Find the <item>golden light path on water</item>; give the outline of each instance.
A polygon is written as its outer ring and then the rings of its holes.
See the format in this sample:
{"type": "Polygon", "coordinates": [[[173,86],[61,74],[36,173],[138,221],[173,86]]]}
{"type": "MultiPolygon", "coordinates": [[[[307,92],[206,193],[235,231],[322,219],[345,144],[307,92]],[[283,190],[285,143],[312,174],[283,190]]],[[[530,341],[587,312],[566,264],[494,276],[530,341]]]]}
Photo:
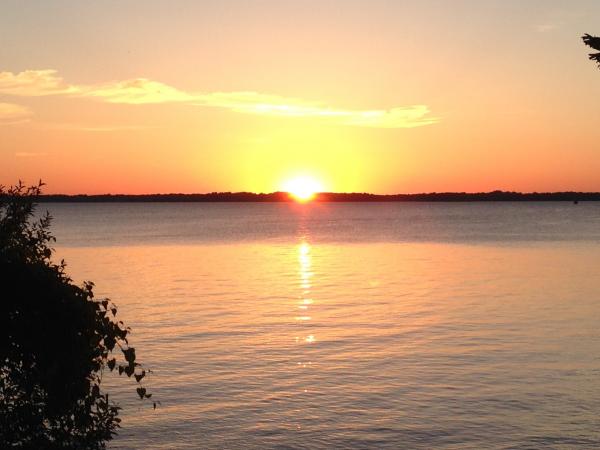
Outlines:
{"type": "MultiPolygon", "coordinates": [[[[306,242],[302,242],[297,246],[299,266],[299,274],[300,280],[299,284],[300,288],[300,299],[298,309],[304,314],[296,316],[296,320],[303,321],[311,321],[309,306],[315,302],[311,297],[312,280],[314,273],[311,269],[312,262],[310,252],[312,247],[306,242]]],[[[314,342],[314,336],[311,335],[304,338],[305,342],[314,342]]]]}

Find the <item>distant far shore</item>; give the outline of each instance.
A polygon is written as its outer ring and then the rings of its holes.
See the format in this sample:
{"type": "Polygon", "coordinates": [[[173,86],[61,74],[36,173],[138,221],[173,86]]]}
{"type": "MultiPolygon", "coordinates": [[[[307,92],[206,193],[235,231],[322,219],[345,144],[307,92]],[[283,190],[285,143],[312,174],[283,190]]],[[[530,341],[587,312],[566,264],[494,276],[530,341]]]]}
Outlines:
{"type": "MultiPolygon", "coordinates": [[[[363,193],[318,193],[311,202],[479,202],[520,201],[568,201],[572,202],[585,201],[600,201],[600,192],[569,192],[527,193],[500,191],[477,193],[452,192],[440,193],[396,194],[387,195],[363,193]]],[[[43,195],[38,198],[38,202],[72,202],[76,203],[91,202],[223,202],[296,202],[287,192],[261,193],[235,192],[215,192],[202,194],[153,194],[131,195],[127,194],[77,195],[69,195],[57,194],[43,195]]]]}

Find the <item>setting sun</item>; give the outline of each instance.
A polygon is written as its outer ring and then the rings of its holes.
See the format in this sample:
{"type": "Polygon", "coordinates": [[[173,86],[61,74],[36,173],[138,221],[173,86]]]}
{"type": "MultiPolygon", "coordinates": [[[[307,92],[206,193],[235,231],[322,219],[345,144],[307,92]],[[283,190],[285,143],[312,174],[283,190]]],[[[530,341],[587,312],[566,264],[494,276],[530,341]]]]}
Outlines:
{"type": "Polygon", "coordinates": [[[296,177],[286,182],[283,187],[284,191],[288,192],[295,200],[302,202],[306,202],[311,200],[315,197],[316,193],[322,190],[322,185],[314,179],[309,177],[296,177]]]}

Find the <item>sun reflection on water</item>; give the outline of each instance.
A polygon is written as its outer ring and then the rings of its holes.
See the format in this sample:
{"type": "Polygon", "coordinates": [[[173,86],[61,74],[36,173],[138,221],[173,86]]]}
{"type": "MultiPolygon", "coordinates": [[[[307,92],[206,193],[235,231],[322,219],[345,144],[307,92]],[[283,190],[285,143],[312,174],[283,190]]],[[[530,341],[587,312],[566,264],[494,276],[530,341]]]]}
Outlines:
{"type": "MultiPolygon", "coordinates": [[[[312,270],[312,266],[311,245],[306,241],[306,237],[303,236],[300,243],[297,248],[297,252],[299,265],[299,275],[300,287],[302,291],[300,295],[300,299],[297,305],[298,309],[302,310],[303,314],[295,317],[296,321],[310,321],[311,319],[310,315],[308,315],[309,306],[313,304],[312,298],[307,298],[311,295],[312,281],[314,274],[312,270]]],[[[312,339],[304,338],[305,342],[314,342],[314,335],[312,339]]]]}
{"type": "MultiPolygon", "coordinates": [[[[296,250],[298,263],[299,288],[298,300],[296,304],[297,309],[301,311],[301,315],[295,317],[297,323],[301,328],[301,334],[295,338],[295,343],[305,345],[315,343],[316,339],[312,329],[310,312],[314,305],[313,293],[314,273],[312,265],[312,256],[311,252],[312,248],[308,241],[306,233],[301,233],[299,237],[299,243],[296,250]]],[[[306,350],[301,352],[301,360],[297,362],[297,366],[303,370],[307,370],[312,367],[308,347],[306,350]]],[[[312,391],[311,386],[305,386],[300,392],[303,394],[307,394],[312,391]]],[[[297,429],[302,430],[301,424],[297,424],[297,429]]]]}
{"type": "Polygon", "coordinates": [[[298,249],[299,270],[300,280],[300,287],[304,290],[303,294],[308,294],[312,286],[311,283],[311,279],[314,275],[311,269],[312,264],[310,250],[311,252],[311,246],[305,240],[299,244],[298,249]]]}

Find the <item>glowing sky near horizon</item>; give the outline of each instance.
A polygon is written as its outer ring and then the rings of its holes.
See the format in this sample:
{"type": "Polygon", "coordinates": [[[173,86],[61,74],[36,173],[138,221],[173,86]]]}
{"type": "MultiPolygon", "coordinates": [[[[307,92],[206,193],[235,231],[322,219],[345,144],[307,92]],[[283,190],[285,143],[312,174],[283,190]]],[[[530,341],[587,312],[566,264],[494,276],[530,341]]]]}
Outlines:
{"type": "Polygon", "coordinates": [[[586,33],[600,35],[600,3],[596,1],[422,1],[230,1],[127,2],[23,1],[6,0],[0,8],[0,184],[44,179],[48,192],[81,193],[117,193],[240,191],[271,192],[302,176],[317,180],[324,190],[384,193],[436,191],[484,191],[496,189],[531,191],[581,190],[600,191],[600,72],[589,59],[579,36],[586,33]]]}

